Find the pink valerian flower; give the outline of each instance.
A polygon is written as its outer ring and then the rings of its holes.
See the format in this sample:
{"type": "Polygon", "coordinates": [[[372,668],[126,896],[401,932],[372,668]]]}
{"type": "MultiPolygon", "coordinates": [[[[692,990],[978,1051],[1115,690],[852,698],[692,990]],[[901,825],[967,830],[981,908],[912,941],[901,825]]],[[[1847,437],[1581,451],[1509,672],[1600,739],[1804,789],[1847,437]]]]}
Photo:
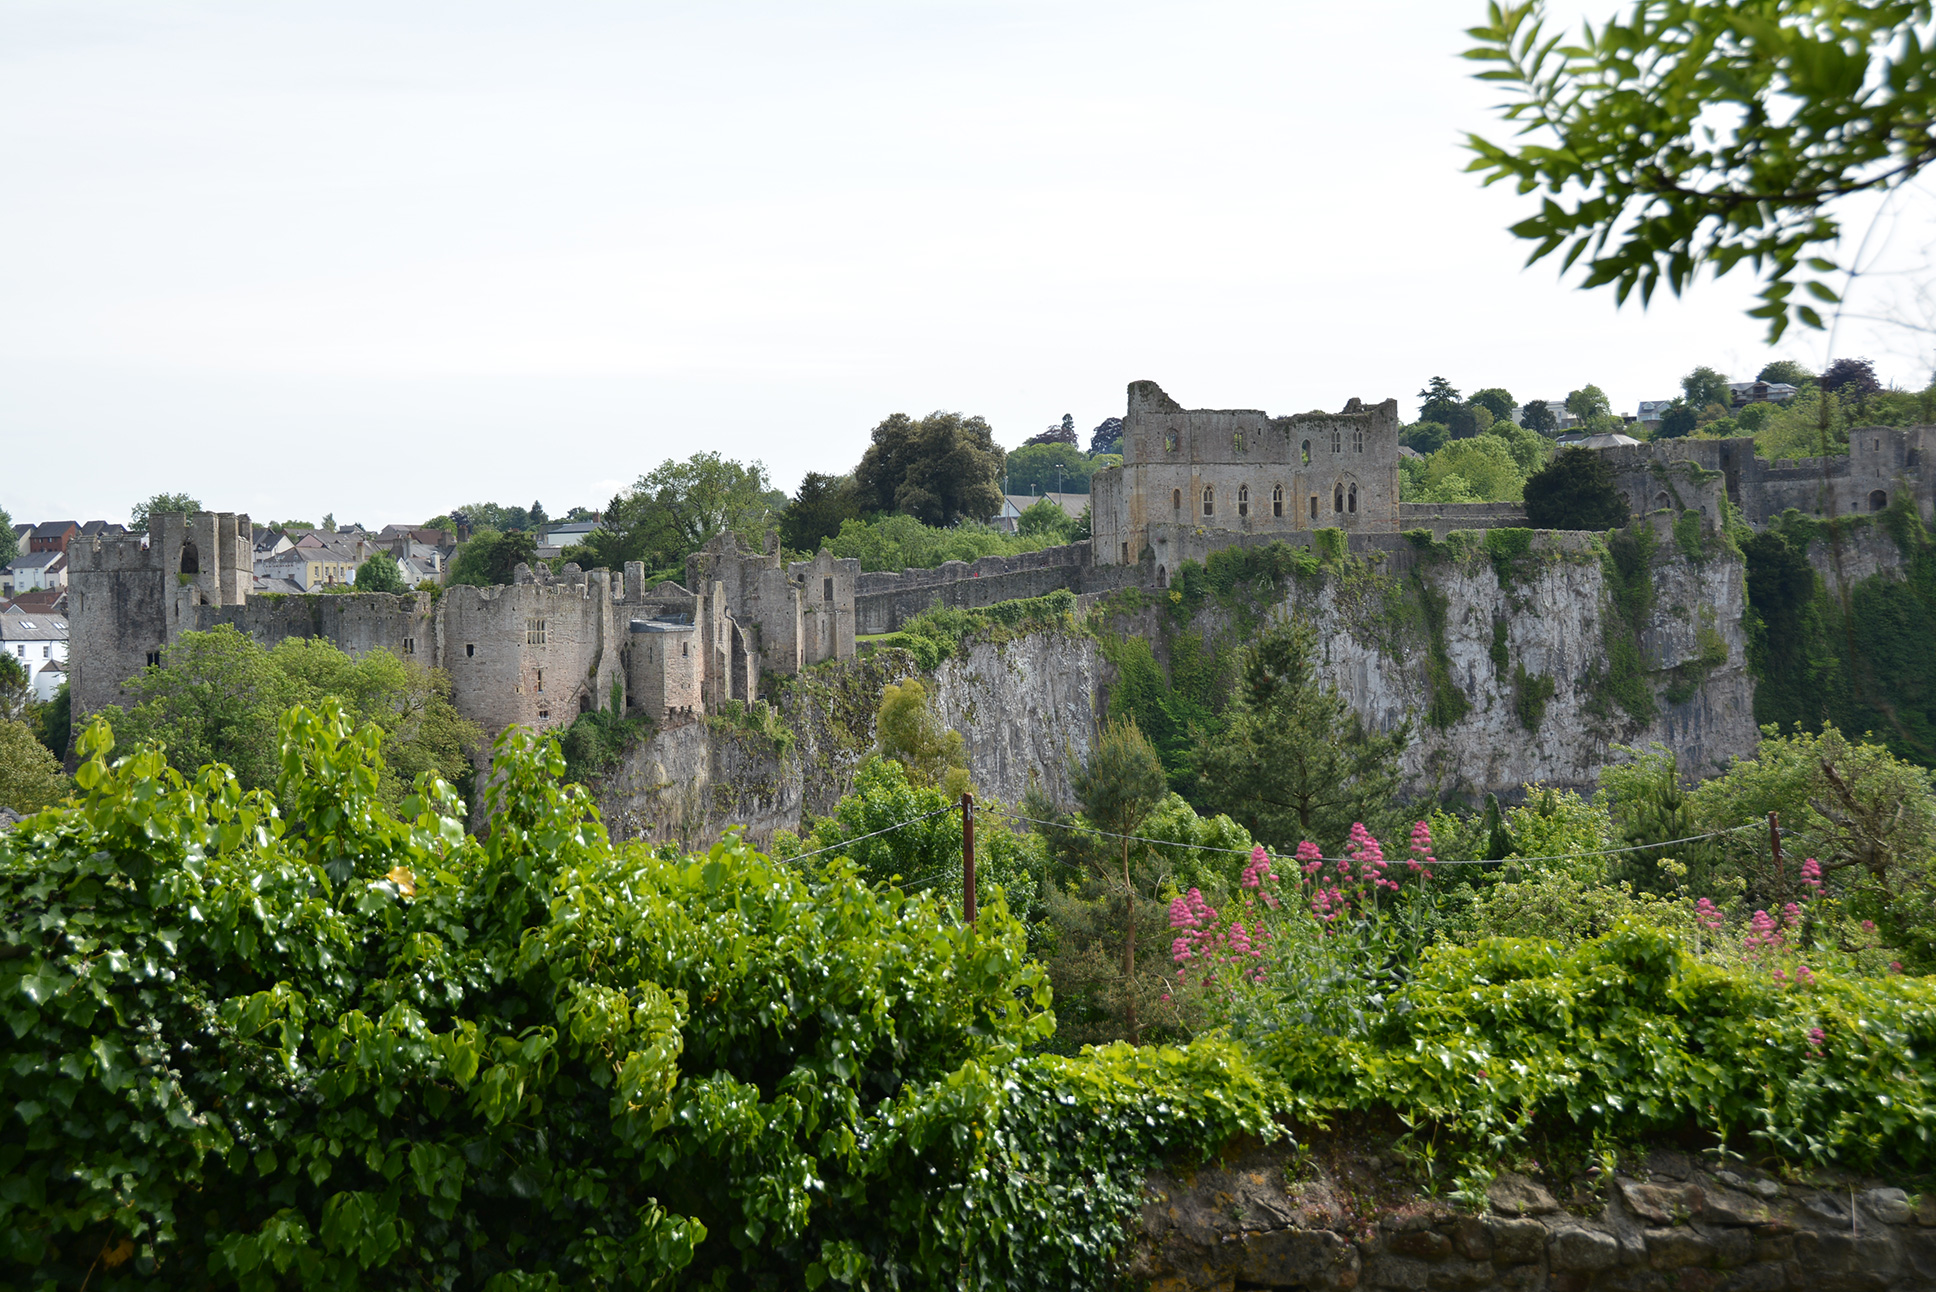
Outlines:
{"type": "Polygon", "coordinates": [[[1797,903],[1791,902],[1785,905],[1783,909],[1783,924],[1785,929],[1792,930],[1800,927],[1802,920],[1801,909],[1797,903]]]}
{"type": "Polygon", "coordinates": [[[1823,888],[1822,870],[1817,859],[1810,857],[1803,862],[1801,869],[1801,882],[1819,895],[1823,888]]]}
{"type": "Polygon", "coordinates": [[[1695,917],[1697,924],[1711,932],[1719,930],[1725,922],[1723,913],[1707,898],[1703,897],[1697,901],[1695,917]]]}
{"type": "Polygon", "coordinates": [[[1421,820],[1416,823],[1411,833],[1409,867],[1415,873],[1422,873],[1423,877],[1429,879],[1431,875],[1430,866],[1437,863],[1433,851],[1433,840],[1428,824],[1421,820]]]}
{"type": "Polygon", "coordinates": [[[1301,870],[1307,875],[1313,874],[1322,867],[1322,852],[1314,842],[1306,840],[1299,843],[1294,858],[1300,865],[1301,870]]]}
{"type": "Polygon", "coordinates": [[[1825,1050],[1826,1034],[1822,1027],[1817,1026],[1810,1029],[1807,1035],[1808,1043],[1808,1058],[1820,1058],[1825,1050]]]}
{"type": "Polygon", "coordinates": [[[1902,962],[1890,962],[1889,969],[1891,973],[1899,975],[1903,973],[1902,962]]]}
{"type": "Polygon", "coordinates": [[[1795,980],[1798,986],[1806,987],[1814,984],[1815,976],[1805,964],[1798,966],[1795,972],[1795,980]]]}
{"type": "Polygon", "coordinates": [[[1775,981],[1781,984],[1786,985],[1788,981],[1788,976],[1785,970],[1781,968],[1775,968],[1773,975],[1775,981]]]}
{"type": "Polygon", "coordinates": [[[1780,946],[1784,940],[1783,931],[1765,910],[1756,910],[1750,921],[1750,930],[1744,941],[1745,948],[1752,952],[1780,946]]]}

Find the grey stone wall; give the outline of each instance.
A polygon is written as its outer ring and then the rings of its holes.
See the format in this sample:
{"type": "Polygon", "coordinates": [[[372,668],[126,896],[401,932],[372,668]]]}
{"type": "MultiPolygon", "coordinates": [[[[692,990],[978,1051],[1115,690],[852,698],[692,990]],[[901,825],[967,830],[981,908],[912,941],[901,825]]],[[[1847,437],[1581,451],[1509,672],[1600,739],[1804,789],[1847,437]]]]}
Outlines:
{"type": "Polygon", "coordinates": [[[1752,438],[1717,440],[1674,439],[1604,450],[1636,514],[1659,509],[1664,469],[1674,468],[1673,480],[1684,481],[1690,477],[1684,463],[1720,477],[1726,496],[1752,525],[1765,526],[1790,508],[1812,516],[1842,516],[1878,512],[1906,491],[1926,522],[1936,521],[1936,426],[1902,428],[1867,428],[1850,432],[1849,453],[1820,458],[1772,461],[1757,456],[1752,438]]]}
{"type": "Polygon", "coordinates": [[[1684,1289],[1708,1292],[1844,1292],[1919,1292],[1936,1287],[1936,1198],[1915,1198],[1887,1182],[1834,1173],[1787,1181],[1736,1162],[1656,1149],[1643,1166],[1603,1183],[1503,1175],[1491,1185],[1483,1208],[1467,1209],[1421,1195],[1391,1153],[1345,1150],[1320,1142],[1300,1161],[1286,1148],[1249,1148],[1192,1174],[1151,1174],[1128,1273],[1150,1292],[1230,1292],[1234,1289],[1430,1289],[1649,1292],[1684,1289]]]}
{"type": "Polygon", "coordinates": [[[1401,530],[1429,529],[1436,539],[1443,540],[1453,530],[1480,530],[1498,528],[1525,527],[1528,523],[1524,506],[1516,503],[1426,504],[1401,503],[1399,509],[1399,526],[1401,530]]]}

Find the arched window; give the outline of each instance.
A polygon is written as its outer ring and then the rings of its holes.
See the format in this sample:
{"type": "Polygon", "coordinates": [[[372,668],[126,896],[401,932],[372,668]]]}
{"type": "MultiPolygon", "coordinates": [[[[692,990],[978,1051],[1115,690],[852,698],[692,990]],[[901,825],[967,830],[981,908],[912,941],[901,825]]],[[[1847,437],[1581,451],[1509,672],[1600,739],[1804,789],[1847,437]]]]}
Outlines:
{"type": "Polygon", "coordinates": [[[1272,496],[1273,516],[1279,518],[1284,517],[1284,491],[1281,484],[1274,487],[1272,496]]]}
{"type": "Polygon", "coordinates": [[[1342,514],[1344,510],[1344,504],[1345,498],[1343,485],[1340,483],[1334,487],[1334,513],[1342,514]]]}
{"type": "Polygon", "coordinates": [[[1246,452],[1246,443],[1245,432],[1240,429],[1233,432],[1233,452],[1241,454],[1246,452]]]}
{"type": "Polygon", "coordinates": [[[1311,441],[1307,439],[1302,442],[1301,453],[1302,464],[1307,466],[1310,464],[1312,453],[1312,446],[1311,441]]]}
{"type": "Polygon", "coordinates": [[[185,542],[182,547],[180,565],[180,573],[189,574],[199,573],[199,561],[198,550],[194,542],[185,542]]]}
{"type": "Polygon", "coordinates": [[[1341,452],[1342,446],[1341,431],[1334,429],[1332,436],[1332,451],[1335,453],[1341,452]]]}
{"type": "Polygon", "coordinates": [[[1248,516],[1248,489],[1246,484],[1239,487],[1237,506],[1239,518],[1248,516]]]}
{"type": "Polygon", "coordinates": [[[1319,500],[1317,495],[1311,495],[1309,498],[1309,517],[1313,521],[1318,520],[1319,508],[1319,500]]]}
{"type": "Polygon", "coordinates": [[[1214,516],[1214,496],[1212,487],[1206,486],[1203,491],[1202,498],[1202,514],[1206,517],[1214,516]]]}
{"type": "Polygon", "coordinates": [[[1363,430],[1360,428],[1354,430],[1354,451],[1362,453],[1364,447],[1363,440],[1363,430]]]}
{"type": "Polygon", "coordinates": [[[1349,486],[1347,497],[1347,511],[1352,514],[1357,513],[1357,498],[1358,492],[1355,483],[1349,486]]]}
{"type": "Polygon", "coordinates": [[[1886,510],[1888,503],[1887,493],[1882,490],[1875,490],[1868,495],[1868,504],[1870,512],[1880,512],[1886,510]]]}
{"type": "Polygon", "coordinates": [[[1159,565],[1157,572],[1157,579],[1159,587],[1167,587],[1167,573],[1165,565],[1159,565]]]}
{"type": "Polygon", "coordinates": [[[1173,489],[1172,496],[1173,511],[1180,512],[1181,508],[1181,493],[1180,489],[1173,489]]]}
{"type": "Polygon", "coordinates": [[[1174,452],[1178,450],[1179,442],[1178,433],[1172,429],[1164,433],[1164,449],[1168,452],[1174,452]]]}
{"type": "Polygon", "coordinates": [[[1671,507],[1671,498],[1667,492],[1663,491],[1656,494],[1653,504],[1656,510],[1665,509],[1671,507]]]}

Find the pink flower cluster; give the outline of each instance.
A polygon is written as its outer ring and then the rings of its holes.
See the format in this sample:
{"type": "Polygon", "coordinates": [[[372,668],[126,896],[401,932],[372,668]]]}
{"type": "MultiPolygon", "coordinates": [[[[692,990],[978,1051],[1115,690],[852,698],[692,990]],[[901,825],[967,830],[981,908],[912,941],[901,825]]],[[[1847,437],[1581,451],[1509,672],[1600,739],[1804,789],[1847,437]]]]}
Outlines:
{"type": "Polygon", "coordinates": [[[1724,913],[1707,898],[1703,897],[1699,899],[1696,905],[1695,919],[1697,924],[1711,933],[1721,929],[1725,921],[1724,913]]]}
{"type": "Polygon", "coordinates": [[[1407,860],[1411,870],[1426,879],[1431,877],[1430,866],[1437,862],[1433,852],[1433,839],[1427,822],[1421,820],[1415,824],[1411,833],[1410,847],[1411,857],[1407,860]]]}
{"type": "MultiPolygon", "coordinates": [[[[1240,918],[1225,923],[1195,887],[1171,901],[1169,926],[1178,932],[1171,945],[1179,982],[1187,980],[1192,964],[1202,967],[1204,986],[1214,983],[1220,966],[1234,967],[1239,976],[1260,984],[1266,979],[1263,964],[1271,934],[1253,918],[1248,928],[1240,918]]],[[[1260,896],[1273,908],[1280,903],[1266,888],[1276,882],[1267,852],[1260,846],[1254,849],[1241,882],[1246,892],[1241,900],[1247,912],[1255,909],[1255,896],[1260,896]]]]}
{"type": "Polygon", "coordinates": [[[1764,910],[1756,910],[1750,922],[1750,930],[1744,941],[1745,948],[1752,953],[1781,947],[1786,943],[1786,934],[1800,927],[1801,921],[1801,912],[1798,905],[1791,902],[1783,908],[1782,919],[1779,923],[1764,910]]]}
{"type": "Polygon", "coordinates": [[[1819,896],[1823,889],[1822,869],[1817,859],[1810,857],[1805,860],[1801,867],[1801,882],[1812,890],[1815,895],[1819,896]]]}
{"type": "Polygon", "coordinates": [[[1279,899],[1269,890],[1269,886],[1276,883],[1278,877],[1272,872],[1270,859],[1267,852],[1260,844],[1253,848],[1249,862],[1241,877],[1241,886],[1246,889],[1255,889],[1269,908],[1276,909],[1280,904],[1279,899]]]}
{"type": "MultiPolygon", "coordinates": [[[[1354,822],[1345,850],[1346,858],[1357,866],[1357,879],[1362,883],[1368,883],[1375,889],[1382,888],[1396,891],[1400,885],[1384,878],[1385,860],[1380,844],[1361,823],[1354,822]]],[[[1348,873],[1346,860],[1339,863],[1340,871],[1348,873]]]]}
{"type": "Polygon", "coordinates": [[[1810,1029],[1807,1035],[1809,1047],[1808,1052],[1808,1058],[1821,1058],[1825,1050],[1826,1034],[1823,1028],[1817,1026],[1810,1029]]]}

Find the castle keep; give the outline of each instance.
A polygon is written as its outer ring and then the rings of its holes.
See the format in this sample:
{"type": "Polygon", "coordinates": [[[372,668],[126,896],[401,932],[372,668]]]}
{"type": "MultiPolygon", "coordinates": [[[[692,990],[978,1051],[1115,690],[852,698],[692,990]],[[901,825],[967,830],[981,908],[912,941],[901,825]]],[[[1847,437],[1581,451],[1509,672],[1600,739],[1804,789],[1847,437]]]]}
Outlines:
{"type": "Polygon", "coordinates": [[[1153,558],[1159,584],[1185,559],[1197,559],[1243,535],[1288,536],[1330,526],[1350,532],[1393,533],[1399,531],[1399,417],[1396,399],[1368,408],[1354,397],[1338,415],[1318,412],[1274,418],[1259,410],[1186,410],[1152,381],[1130,384],[1123,439],[1124,464],[1096,473],[1091,482],[1092,550],[1097,565],[1129,565],[1153,558]]]}
{"type": "Polygon", "coordinates": [[[513,723],[539,729],[560,726],[617,696],[626,711],[674,721],[755,698],[764,672],[789,674],[820,661],[853,656],[857,562],[821,553],[813,561],[783,563],[777,550],[746,553],[728,533],[688,560],[688,588],[667,581],[648,589],[642,564],[629,562],[621,577],[568,565],[558,575],[520,565],[510,586],[452,586],[434,601],[429,594],[250,595],[254,527],[246,515],[205,513],[153,517],[150,535],[103,535],[73,545],[70,554],[71,692],[75,718],[129,700],[124,683],[160,661],[162,649],[183,633],[228,624],[266,647],[290,637],[324,638],[352,655],[380,648],[449,673],[455,707],[492,737],[513,723]]]}

